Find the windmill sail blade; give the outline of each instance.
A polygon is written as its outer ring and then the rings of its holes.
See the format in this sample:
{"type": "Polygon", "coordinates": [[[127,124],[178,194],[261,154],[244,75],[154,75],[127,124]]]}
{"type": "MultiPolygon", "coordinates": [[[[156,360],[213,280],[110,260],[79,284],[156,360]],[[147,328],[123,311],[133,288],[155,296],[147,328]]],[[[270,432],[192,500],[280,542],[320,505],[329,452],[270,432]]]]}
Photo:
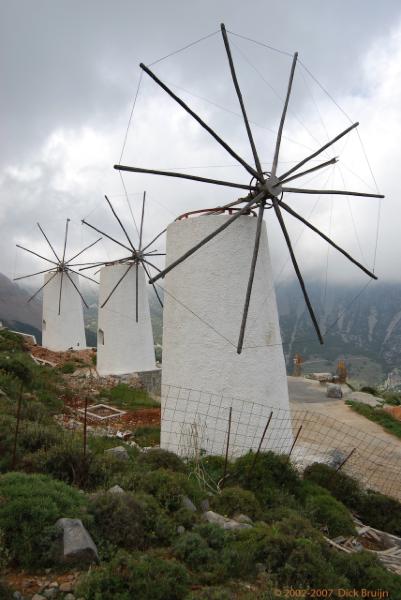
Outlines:
{"type": "Polygon", "coordinates": [[[142,252],[146,252],[144,251],[148,248],[158,239],[168,230],[166,229],[165,229],[159,233],[156,237],[152,239],[152,241],[147,244],[142,250],[142,252]]]}
{"type": "Polygon", "coordinates": [[[339,134],[316,151],[298,163],[293,167],[280,176],[282,180],[292,173],[298,170],[302,166],[317,156],[351,131],[360,124],[357,122],[352,125],[339,134]]]}
{"type": "Polygon", "coordinates": [[[232,157],[236,160],[254,177],[260,180],[260,176],[256,170],[248,164],[217,134],[182,100],[171,90],[147,67],[142,63],[140,63],[140,67],[170,96],[204,128],[232,157]]]}
{"type": "MultiPolygon", "coordinates": [[[[100,241],[102,240],[102,238],[98,238],[97,240],[87,246],[71,258],[65,263],[68,264],[73,260],[82,254],[87,250],[92,247],[100,241]]],[[[87,262],[86,264],[88,264],[87,262]]]]}
{"type": "Polygon", "coordinates": [[[114,165],[114,169],[121,171],[124,171],[138,173],[142,173],[165,176],[186,179],[200,182],[247,190],[251,189],[255,189],[254,186],[245,185],[236,183],[202,177],[183,173],[169,171],[165,171],[146,169],[137,167],[133,167],[122,165],[114,165]]]}
{"type": "Polygon", "coordinates": [[[280,148],[283,130],[287,111],[292,88],[293,81],[298,54],[297,51],[294,55],[293,59],[287,91],[286,97],[278,131],[273,161],[272,168],[272,176],[275,176],[277,168],[280,148]]]}
{"type": "Polygon", "coordinates": [[[104,307],[112,296],[118,287],[124,279],[132,267],[134,263],[131,263],[128,267],[125,272],[115,285],[101,306],[101,308],[105,308],[104,307]]]}
{"type": "Polygon", "coordinates": [[[337,162],[338,162],[338,158],[336,157],[332,159],[320,164],[316,166],[296,174],[291,177],[284,179],[281,177],[278,178],[281,183],[282,184],[286,183],[290,181],[306,175],[318,170],[319,170],[337,162]]]}
{"type": "Polygon", "coordinates": [[[42,256],[37,253],[22,246],[18,244],[15,246],[42,259],[55,265],[59,264],[58,263],[54,261],[42,256]]]}
{"type": "Polygon", "coordinates": [[[52,251],[58,262],[60,262],[60,260],[54,248],[47,237],[39,222],[37,222],[37,225],[38,227],[45,239],[52,251]]]}
{"type": "Polygon", "coordinates": [[[70,276],[67,270],[66,273],[66,274],[68,278],[81,298],[86,308],[90,308],[89,307],[79,289],[73,280],[70,276]]]}
{"type": "Polygon", "coordinates": [[[141,250],[142,244],[143,229],[144,217],[145,206],[146,196],[146,191],[144,191],[143,198],[142,206],[141,221],[140,225],[139,244],[139,250],[141,250]]]}
{"type": "Polygon", "coordinates": [[[70,271],[75,274],[99,285],[99,281],[98,283],[96,280],[89,277],[79,272],[74,270],[69,267],[69,271],[70,271]]]}
{"type": "Polygon", "coordinates": [[[384,198],[385,196],[381,194],[376,194],[360,192],[349,191],[343,190],[326,190],[306,189],[302,188],[282,187],[283,192],[321,195],[325,194],[330,195],[346,195],[366,197],[377,198],[384,198]]]}
{"type": "Polygon", "coordinates": [[[237,353],[241,354],[242,350],[249,307],[252,289],[256,266],[259,249],[262,225],[264,212],[265,203],[264,201],[260,204],[259,208],[253,253],[252,257],[250,273],[247,288],[239,337],[237,348],[237,353]]]}
{"type": "MultiPolygon", "coordinates": [[[[159,268],[148,260],[147,260],[142,257],[141,260],[143,263],[147,264],[153,268],[159,273],[163,272],[159,268]]],[[[149,283],[151,283],[153,282],[149,280],[149,283]]]]}
{"type": "Polygon", "coordinates": [[[58,271],[56,271],[48,280],[48,281],[43,284],[27,301],[28,303],[32,300],[42,291],[45,286],[49,284],[56,275],[57,275],[58,271]]]}
{"type": "Polygon", "coordinates": [[[58,315],[60,315],[61,311],[61,306],[62,292],[63,284],[64,270],[62,270],[61,273],[60,287],[59,296],[58,311],[58,315]]]}
{"type": "Polygon", "coordinates": [[[273,206],[289,250],[290,256],[303,293],[304,298],[312,321],[318,337],[320,343],[323,344],[323,340],[317,320],[315,315],[306,289],[305,284],[298,265],[292,246],[289,235],[284,222],[280,209],[278,201],[273,197],[273,206]]]}
{"type": "MultiPolygon", "coordinates": [[[[163,308],[163,303],[159,295],[155,284],[153,283],[152,282],[152,286],[156,296],[159,302],[161,307],[163,308]]],[[[146,264],[142,264],[143,267],[148,278],[149,280],[151,277],[150,273],[149,271],[145,265],[146,264]]]]}
{"type": "Polygon", "coordinates": [[[138,261],[136,261],[135,266],[135,278],[136,282],[135,297],[135,305],[136,321],[138,324],[138,313],[139,309],[138,302],[138,288],[139,278],[138,265],[138,261]]]}
{"type": "Polygon", "coordinates": [[[378,279],[376,275],[370,271],[340,247],[327,236],[308,221],[292,209],[292,208],[282,201],[281,200],[280,206],[290,214],[299,220],[322,238],[347,258],[370,277],[376,280],[378,279]]]}
{"type": "Polygon", "coordinates": [[[13,281],[17,281],[23,279],[28,278],[41,274],[49,272],[53,270],[53,268],[49,268],[51,269],[48,269],[31,274],[14,278],[13,277],[13,281]]]}
{"type": "Polygon", "coordinates": [[[247,133],[254,159],[256,168],[260,176],[264,176],[261,165],[257,152],[252,133],[248,119],[242,95],[237,78],[226,29],[223,22],[221,25],[221,30],[227,55],[231,74],[241,109],[247,133]]]}
{"type": "Polygon", "coordinates": [[[70,219],[67,219],[66,222],[65,237],[64,242],[63,255],[62,259],[62,263],[64,263],[65,259],[66,247],[67,245],[68,231],[70,219]]]}
{"type": "Polygon", "coordinates": [[[118,222],[126,237],[133,251],[135,252],[135,248],[123,224],[117,214],[115,210],[107,196],[105,194],[105,198],[113,214],[118,222]]]}
{"type": "Polygon", "coordinates": [[[132,248],[125,245],[99,229],[87,222],[83,219],[81,222],[99,233],[103,236],[107,237],[109,239],[127,250],[131,253],[132,253],[132,248]]]}
{"type": "Polygon", "coordinates": [[[164,276],[198,250],[231,224],[237,219],[248,211],[254,203],[263,198],[265,192],[261,192],[260,194],[251,200],[240,210],[223,224],[211,233],[176,260],[150,280],[149,282],[153,283],[164,276]]]}

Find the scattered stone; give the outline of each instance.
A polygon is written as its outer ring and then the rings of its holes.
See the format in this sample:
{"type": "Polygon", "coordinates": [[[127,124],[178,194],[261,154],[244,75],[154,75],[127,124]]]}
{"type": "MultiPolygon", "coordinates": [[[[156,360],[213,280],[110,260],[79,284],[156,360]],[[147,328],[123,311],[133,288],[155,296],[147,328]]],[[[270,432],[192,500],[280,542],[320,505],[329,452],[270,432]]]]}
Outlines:
{"type": "Polygon", "coordinates": [[[113,448],[106,450],[105,451],[106,454],[110,454],[116,458],[124,461],[129,459],[129,455],[126,449],[122,446],[118,446],[113,448]]]}
{"type": "Polygon", "coordinates": [[[378,406],[382,405],[381,404],[378,398],[374,395],[363,392],[353,392],[347,396],[347,400],[349,400],[362,403],[373,407],[378,406]]]}
{"type": "Polygon", "coordinates": [[[80,564],[85,563],[99,562],[99,558],[96,546],[91,537],[79,519],[61,518],[56,523],[56,527],[63,530],[63,535],[62,562],[76,562],[80,564]]]}
{"type": "Polygon", "coordinates": [[[43,595],[49,600],[56,598],[58,594],[58,588],[51,587],[53,588],[49,588],[43,591],[43,595]]]}
{"type": "Polygon", "coordinates": [[[46,597],[40,594],[35,594],[32,598],[31,600],[46,600],[46,597]]]}
{"type": "Polygon", "coordinates": [[[54,581],[50,583],[48,587],[53,588],[58,588],[59,586],[58,582],[56,581],[54,581]]]}
{"type": "Polygon", "coordinates": [[[326,392],[326,396],[329,398],[333,398],[340,399],[343,397],[343,394],[341,386],[337,384],[332,384],[328,383],[327,386],[326,392]]]}
{"type": "Polygon", "coordinates": [[[64,582],[60,584],[60,592],[66,593],[74,591],[73,590],[73,583],[69,582],[64,582]]]}
{"type": "Polygon", "coordinates": [[[179,535],[183,535],[181,534],[185,533],[185,527],[181,525],[177,527],[177,532],[179,535]]]}
{"type": "MultiPolygon", "coordinates": [[[[13,599],[16,600],[23,600],[23,596],[22,595],[19,591],[15,591],[13,594],[13,599]]],[[[0,396],[2,395],[1,393],[0,396]]]]}
{"type": "Polygon", "coordinates": [[[182,499],[182,507],[190,511],[191,512],[196,512],[197,510],[196,506],[194,504],[190,499],[189,497],[185,496],[183,496],[182,499]]]}
{"type": "Polygon", "coordinates": [[[245,523],[241,523],[232,519],[227,518],[219,514],[209,510],[203,514],[204,519],[210,523],[214,524],[219,527],[226,530],[230,530],[247,529],[252,528],[252,525],[245,523]]]}
{"type": "Polygon", "coordinates": [[[71,593],[68,593],[64,598],[64,600],[75,600],[75,596],[71,593]]]}
{"type": "Polygon", "coordinates": [[[245,523],[252,524],[252,520],[249,516],[242,514],[237,514],[239,515],[234,515],[233,519],[238,522],[241,523],[245,523]]]}
{"type": "Polygon", "coordinates": [[[109,489],[108,492],[114,494],[119,494],[124,493],[124,489],[119,486],[119,485],[115,485],[109,489]]]}
{"type": "Polygon", "coordinates": [[[324,383],[332,381],[332,374],[330,373],[311,373],[307,376],[311,379],[317,381],[321,383],[324,383]]]}
{"type": "Polygon", "coordinates": [[[5,398],[6,394],[0,387],[0,396],[4,396],[5,398]]]}
{"type": "Polygon", "coordinates": [[[210,506],[209,500],[207,499],[205,499],[201,501],[200,506],[202,512],[207,512],[209,510],[210,506]]]}

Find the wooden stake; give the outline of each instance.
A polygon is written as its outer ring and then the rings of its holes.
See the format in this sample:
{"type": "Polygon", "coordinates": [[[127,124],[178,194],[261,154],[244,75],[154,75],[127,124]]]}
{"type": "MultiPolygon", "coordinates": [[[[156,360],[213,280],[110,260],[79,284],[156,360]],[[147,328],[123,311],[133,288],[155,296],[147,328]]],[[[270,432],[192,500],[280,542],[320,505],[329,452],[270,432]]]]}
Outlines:
{"type": "Polygon", "coordinates": [[[257,451],[255,454],[251,467],[249,471],[248,476],[249,477],[254,469],[259,455],[261,450],[262,446],[266,433],[271,421],[273,415],[273,411],[271,411],[267,422],[262,434],[261,440],[260,440],[257,451]]]}
{"type": "Polygon", "coordinates": [[[337,472],[341,470],[342,468],[351,457],[354,453],[356,451],[356,447],[354,448],[353,448],[346,458],[345,458],[337,468],[336,470],[337,472]]]}
{"type": "Polygon", "coordinates": [[[295,437],[290,449],[289,453],[288,454],[288,460],[290,459],[292,452],[298,439],[302,429],[302,425],[300,425],[300,426],[295,437]]]}
{"type": "Polygon", "coordinates": [[[86,461],[87,449],[87,415],[88,399],[88,395],[85,395],[84,417],[83,438],[83,453],[84,461],[86,461]]]}

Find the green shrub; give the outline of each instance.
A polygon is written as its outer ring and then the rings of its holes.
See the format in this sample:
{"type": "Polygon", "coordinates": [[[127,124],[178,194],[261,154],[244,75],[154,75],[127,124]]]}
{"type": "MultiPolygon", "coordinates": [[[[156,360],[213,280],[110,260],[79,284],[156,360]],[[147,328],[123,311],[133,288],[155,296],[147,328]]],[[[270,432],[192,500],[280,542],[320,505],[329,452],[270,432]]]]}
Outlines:
{"type": "Polygon", "coordinates": [[[316,526],[325,530],[330,537],[335,537],[341,535],[351,535],[355,534],[355,529],[352,517],[346,507],[323,488],[310,482],[306,482],[305,488],[307,495],[305,504],[306,514],[316,526]]]}
{"type": "Polygon", "coordinates": [[[192,529],[199,521],[199,515],[192,511],[185,508],[181,508],[175,512],[172,517],[176,526],[182,526],[186,529],[192,529]]]}
{"type": "Polygon", "coordinates": [[[15,596],[14,597],[13,592],[6,583],[6,582],[0,580],[0,596],[1,600],[14,600],[15,596]]]}
{"type": "Polygon", "coordinates": [[[394,406],[399,406],[401,403],[401,396],[399,393],[393,392],[385,392],[381,395],[385,401],[385,403],[394,406]]]}
{"type": "Polygon", "coordinates": [[[217,560],[218,556],[215,551],[212,550],[204,539],[197,533],[190,532],[180,535],[173,545],[174,555],[181,560],[191,569],[195,571],[200,571],[209,570],[208,567],[213,566],[217,560]]]}
{"type": "Polygon", "coordinates": [[[6,544],[5,536],[4,531],[0,529],[0,575],[3,573],[7,566],[10,560],[10,552],[7,547],[6,544]]]}
{"type": "Polygon", "coordinates": [[[24,347],[24,342],[23,337],[12,332],[6,329],[0,330],[0,352],[9,351],[9,352],[22,351],[24,347]]]}
{"type": "Polygon", "coordinates": [[[23,421],[21,424],[18,439],[18,444],[24,452],[34,452],[41,449],[48,450],[53,446],[60,443],[64,435],[63,430],[55,425],[46,425],[27,421],[23,421]]]}
{"type": "Polygon", "coordinates": [[[222,550],[227,541],[229,535],[227,532],[216,525],[209,523],[202,523],[194,528],[194,533],[200,534],[202,538],[205,539],[209,547],[215,550],[222,550]]]}
{"type": "Polygon", "coordinates": [[[400,577],[388,571],[384,568],[373,554],[365,551],[351,554],[335,553],[333,556],[333,562],[336,566],[337,570],[342,573],[348,580],[348,588],[375,590],[386,590],[389,594],[388,598],[392,600],[401,600],[401,592],[400,577]]]}
{"type": "Polygon", "coordinates": [[[275,497],[278,492],[292,495],[296,497],[300,496],[302,491],[301,481],[295,469],[286,456],[274,454],[273,452],[266,452],[259,455],[255,465],[254,464],[254,453],[249,453],[236,460],[230,471],[230,484],[237,484],[244,488],[252,491],[263,507],[269,507],[275,504],[275,497]]]}
{"type": "Polygon", "coordinates": [[[196,504],[200,499],[202,494],[196,483],[188,479],[188,477],[181,473],[177,473],[164,469],[157,469],[157,470],[144,473],[141,485],[143,491],[155,497],[161,506],[168,511],[176,511],[182,507],[182,497],[186,495],[196,504]]]}
{"type": "Polygon", "coordinates": [[[401,537],[401,503],[394,499],[374,491],[368,491],[362,495],[357,510],[359,516],[364,523],[381,530],[383,530],[401,537]]]}
{"type": "Polygon", "coordinates": [[[401,438],[401,425],[400,421],[382,408],[376,407],[372,407],[362,403],[353,401],[347,401],[346,404],[350,406],[357,413],[382,426],[387,431],[396,437],[401,438]]]}
{"type": "Polygon", "coordinates": [[[158,448],[155,448],[139,455],[138,458],[138,463],[148,469],[153,470],[161,468],[183,473],[187,472],[187,468],[182,459],[172,452],[158,448]]]}
{"type": "Polygon", "coordinates": [[[0,371],[7,373],[12,376],[18,378],[19,381],[26,385],[30,383],[32,379],[32,375],[31,371],[25,363],[18,357],[13,357],[13,358],[2,355],[0,358],[0,371]]]}
{"type": "Polygon", "coordinates": [[[150,555],[140,554],[131,556],[120,552],[111,562],[91,571],[80,584],[76,593],[77,597],[83,597],[88,600],[182,600],[186,597],[189,586],[189,575],[182,565],[172,560],[165,560],[150,555]]]}
{"type": "Polygon", "coordinates": [[[347,475],[324,464],[314,463],[306,468],[304,472],[304,479],[311,481],[328,490],[336,499],[341,501],[348,507],[357,509],[359,505],[361,497],[361,489],[359,483],[347,475]]]}
{"type": "Polygon", "coordinates": [[[45,475],[29,475],[22,473],[9,473],[0,476],[0,527],[4,532],[7,547],[10,551],[14,560],[23,567],[35,566],[41,559],[37,552],[37,541],[45,527],[53,525],[59,517],[80,517],[85,500],[79,492],[68,486],[45,475]]]}
{"type": "Polygon", "coordinates": [[[96,495],[91,501],[89,505],[89,512],[93,517],[93,524],[95,535],[105,539],[110,543],[128,550],[139,549],[143,549],[148,546],[144,524],[144,512],[141,505],[131,493],[106,493],[96,495]]]}
{"type": "Polygon", "coordinates": [[[77,485],[89,490],[107,486],[111,480],[118,473],[130,467],[126,463],[110,455],[105,455],[99,456],[88,451],[84,459],[82,445],[76,441],[65,438],[62,444],[51,447],[48,451],[38,451],[31,457],[32,463],[32,470],[43,472],[49,474],[53,477],[69,484],[77,485]]]}
{"type": "Polygon", "coordinates": [[[211,500],[211,505],[212,509],[221,514],[231,517],[237,513],[242,513],[254,519],[262,518],[262,511],[260,505],[254,494],[251,491],[245,490],[237,486],[223,488],[220,494],[213,496],[211,500]]]}
{"type": "Polygon", "coordinates": [[[151,447],[160,444],[160,426],[143,426],[141,427],[137,427],[134,432],[134,438],[137,443],[142,447],[151,447]]]}
{"type": "Polygon", "coordinates": [[[373,395],[377,397],[380,397],[380,394],[377,389],[371,386],[362,386],[360,389],[361,392],[367,393],[373,395]]]}
{"type": "Polygon", "coordinates": [[[70,374],[74,373],[77,367],[77,365],[72,362],[67,362],[63,364],[60,369],[62,373],[66,374],[70,374]]]}
{"type": "MultiPolygon", "coordinates": [[[[212,482],[216,488],[219,481],[223,478],[224,472],[225,458],[220,456],[206,456],[200,459],[200,465],[204,472],[206,476],[206,480],[212,482]]],[[[228,472],[230,472],[230,465],[228,465],[228,472]]]]}
{"type": "Polygon", "coordinates": [[[230,591],[225,588],[221,587],[209,587],[196,591],[192,592],[189,596],[187,596],[186,600],[233,600],[234,596],[230,591]]]}

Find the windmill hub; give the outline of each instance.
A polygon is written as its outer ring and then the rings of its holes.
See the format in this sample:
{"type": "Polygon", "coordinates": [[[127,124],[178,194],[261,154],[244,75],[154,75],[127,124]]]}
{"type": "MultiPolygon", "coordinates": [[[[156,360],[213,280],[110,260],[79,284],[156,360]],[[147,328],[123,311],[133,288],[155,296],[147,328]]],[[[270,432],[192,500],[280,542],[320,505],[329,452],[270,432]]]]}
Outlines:
{"type": "Polygon", "coordinates": [[[277,176],[271,175],[264,181],[264,182],[261,189],[266,191],[270,197],[277,197],[281,195],[282,191],[282,187],[281,182],[277,176]]]}

